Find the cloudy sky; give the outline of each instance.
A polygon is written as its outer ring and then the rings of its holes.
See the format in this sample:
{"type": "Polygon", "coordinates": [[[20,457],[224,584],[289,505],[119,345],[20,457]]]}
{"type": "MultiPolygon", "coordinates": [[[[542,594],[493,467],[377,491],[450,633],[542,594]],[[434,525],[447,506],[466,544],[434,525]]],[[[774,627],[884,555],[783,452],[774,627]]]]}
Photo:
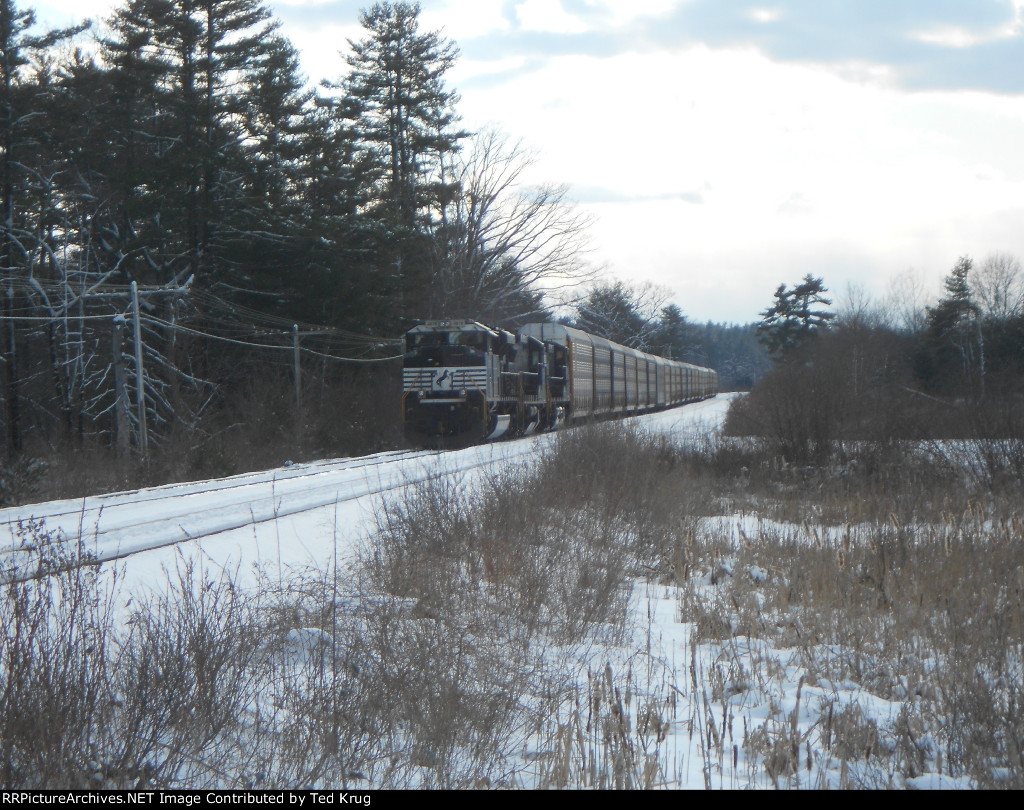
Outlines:
{"type": "MultiPolygon", "coordinates": [[[[594,216],[592,260],[611,277],[666,286],[687,315],[697,320],[748,322],[769,304],[776,286],[813,272],[841,298],[849,282],[884,297],[892,277],[913,272],[936,288],[961,254],[980,259],[1006,251],[1024,260],[1024,0],[782,0],[762,3],[737,0],[422,0],[422,24],[458,42],[462,58],[448,78],[461,95],[460,111],[470,129],[492,123],[538,150],[534,180],[570,183],[573,197],[594,216]]],[[[370,0],[270,0],[269,5],[300,52],[310,80],[341,77],[346,39],[361,37],[357,14],[370,0]]],[[[108,14],[114,0],[23,1],[51,23],[108,14]]]]}

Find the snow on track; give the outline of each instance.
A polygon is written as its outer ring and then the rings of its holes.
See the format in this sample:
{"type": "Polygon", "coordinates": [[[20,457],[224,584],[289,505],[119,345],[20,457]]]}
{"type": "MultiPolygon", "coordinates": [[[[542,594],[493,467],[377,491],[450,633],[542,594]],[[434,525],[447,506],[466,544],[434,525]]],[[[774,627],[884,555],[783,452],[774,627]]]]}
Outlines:
{"type": "MultiPolygon", "coordinates": [[[[299,465],[223,479],[163,486],[119,493],[12,508],[0,511],[0,552],[18,553],[16,531],[18,522],[31,518],[45,520],[47,529],[60,529],[72,544],[81,537],[99,560],[108,560],[266,522],[381,493],[444,473],[447,466],[436,452],[406,451],[299,465]]],[[[461,460],[455,469],[469,470],[503,459],[526,454],[523,448],[517,452],[491,453],[486,457],[461,460]]]]}
{"type": "MultiPolygon", "coordinates": [[[[6,568],[26,551],[16,529],[20,521],[44,519],[47,530],[60,530],[72,544],[81,539],[98,560],[110,560],[211,537],[235,535],[239,529],[248,530],[251,540],[260,524],[272,524],[280,547],[280,526],[284,518],[304,521],[293,536],[324,535],[323,523],[334,523],[330,546],[338,536],[339,505],[356,503],[364,516],[372,510],[375,497],[436,476],[459,474],[506,463],[527,461],[554,439],[554,434],[543,434],[515,441],[487,444],[456,451],[392,451],[361,457],[290,465],[272,470],[198,482],[185,483],[16,507],[0,510],[0,556],[6,568]]],[[[644,429],[686,436],[719,424],[729,403],[726,397],[719,398],[629,420],[644,429]]],[[[350,511],[342,517],[346,534],[356,530],[358,521],[350,511]]],[[[305,548],[304,558],[323,559],[323,542],[318,556],[305,548]]],[[[277,548],[278,563],[283,553],[277,548]]]]}

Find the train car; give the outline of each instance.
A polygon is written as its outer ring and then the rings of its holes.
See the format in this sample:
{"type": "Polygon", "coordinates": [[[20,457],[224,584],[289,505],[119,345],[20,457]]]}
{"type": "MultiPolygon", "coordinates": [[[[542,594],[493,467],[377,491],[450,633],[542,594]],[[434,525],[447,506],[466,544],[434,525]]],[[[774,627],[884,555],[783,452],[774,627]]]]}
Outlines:
{"type": "Polygon", "coordinates": [[[525,325],[515,334],[468,320],[427,321],[407,332],[403,371],[403,418],[407,437],[413,444],[453,446],[554,428],[565,421],[624,416],[672,406],[717,394],[716,372],[638,351],[561,324],[539,323],[525,325]]]}

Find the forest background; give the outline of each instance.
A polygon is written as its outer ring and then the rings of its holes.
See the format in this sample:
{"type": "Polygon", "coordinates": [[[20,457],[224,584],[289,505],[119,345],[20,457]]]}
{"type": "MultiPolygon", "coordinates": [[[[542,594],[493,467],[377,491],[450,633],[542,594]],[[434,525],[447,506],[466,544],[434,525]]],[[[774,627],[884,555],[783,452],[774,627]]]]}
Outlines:
{"type": "MultiPolygon", "coordinates": [[[[4,462],[0,475],[0,504],[142,483],[228,474],[298,459],[367,452],[399,445],[401,335],[421,318],[469,318],[506,327],[556,317],[627,345],[718,369],[724,390],[748,388],[767,372],[812,368],[807,352],[822,359],[839,337],[852,347],[832,369],[864,390],[887,391],[954,410],[985,395],[1012,404],[1024,364],[1021,267],[1014,257],[991,255],[975,270],[966,256],[954,271],[962,284],[930,309],[909,275],[883,307],[850,290],[838,312],[815,320],[781,287],[762,324],[694,323],[671,301],[672,291],[609,280],[588,263],[587,222],[563,185],[528,186],[522,178],[534,155],[512,135],[495,128],[470,133],[460,126],[457,92],[444,79],[459,56],[455,42],[420,28],[418,4],[380,3],[360,14],[364,37],[348,42],[346,75],[312,88],[300,73],[297,54],[266,7],[255,0],[130,0],[102,25],[38,33],[31,10],[0,0],[0,241],[4,462]],[[827,334],[833,344],[802,338],[827,334]]],[[[819,306],[831,306],[822,281],[816,280],[819,306]]]]}

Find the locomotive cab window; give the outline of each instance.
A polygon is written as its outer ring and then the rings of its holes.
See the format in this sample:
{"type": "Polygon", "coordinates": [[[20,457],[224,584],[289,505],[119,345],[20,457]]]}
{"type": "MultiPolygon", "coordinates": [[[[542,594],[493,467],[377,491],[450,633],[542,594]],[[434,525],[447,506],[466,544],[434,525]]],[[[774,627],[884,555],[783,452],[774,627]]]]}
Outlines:
{"type": "Polygon", "coordinates": [[[452,335],[451,343],[454,345],[463,346],[475,351],[486,352],[488,348],[488,335],[478,332],[457,332],[452,335]]]}
{"type": "Polygon", "coordinates": [[[455,331],[443,330],[416,332],[407,334],[407,351],[404,362],[405,367],[435,367],[439,366],[454,367],[477,366],[485,364],[486,353],[489,347],[489,337],[486,333],[471,331],[455,331]]]}
{"type": "Polygon", "coordinates": [[[433,347],[447,344],[449,336],[447,332],[425,332],[421,333],[411,333],[407,335],[407,351],[412,352],[425,347],[433,347]]]}

